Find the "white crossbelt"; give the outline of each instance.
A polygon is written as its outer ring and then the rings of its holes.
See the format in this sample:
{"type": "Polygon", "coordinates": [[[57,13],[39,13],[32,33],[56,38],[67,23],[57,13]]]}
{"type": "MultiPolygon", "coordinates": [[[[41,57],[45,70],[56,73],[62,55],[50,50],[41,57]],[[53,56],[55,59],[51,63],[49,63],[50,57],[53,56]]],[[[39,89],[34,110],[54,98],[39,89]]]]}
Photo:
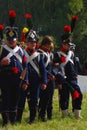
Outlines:
{"type": "Polygon", "coordinates": [[[66,65],[68,61],[72,62],[74,64],[71,58],[73,53],[74,52],[70,51],[68,53],[68,55],[67,55],[64,53],[60,51],[59,53],[61,53],[59,54],[65,57],[66,57],[66,62],[62,63],[64,67],[66,65]]]}
{"type": "Polygon", "coordinates": [[[41,49],[37,49],[41,52],[40,53],[44,54],[43,55],[43,59],[45,54],[46,58],[47,56],[47,61],[45,63],[45,67],[47,67],[50,62],[50,55],[51,54],[47,53],[41,49]]]}
{"type": "Polygon", "coordinates": [[[11,52],[5,57],[10,58],[13,56],[15,56],[20,62],[21,63],[22,63],[22,59],[21,56],[16,52],[21,48],[17,46],[13,49],[12,49],[6,45],[2,46],[8,51],[11,52]]]}
{"type": "Polygon", "coordinates": [[[64,76],[65,76],[64,66],[66,65],[69,60],[72,64],[74,64],[71,58],[71,57],[73,53],[74,52],[70,51],[68,53],[68,55],[67,55],[64,53],[60,51],[61,52],[57,52],[59,56],[59,57],[64,56],[66,58],[66,62],[60,64],[61,69],[64,76]]]}
{"type": "Polygon", "coordinates": [[[34,62],[33,59],[40,55],[40,53],[36,52],[32,55],[30,57],[27,52],[26,54],[27,60],[27,62],[31,64],[31,65],[40,77],[40,73],[39,69],[34,62]]]}

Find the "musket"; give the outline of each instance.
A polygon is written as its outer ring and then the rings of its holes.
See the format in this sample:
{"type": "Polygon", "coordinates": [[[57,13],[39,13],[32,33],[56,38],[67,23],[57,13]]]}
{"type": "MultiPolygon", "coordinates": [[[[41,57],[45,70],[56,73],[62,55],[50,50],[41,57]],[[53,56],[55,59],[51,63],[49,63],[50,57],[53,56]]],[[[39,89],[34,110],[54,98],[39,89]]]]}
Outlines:
{"type": "Polygon", "coordinates": [[[26,75],[26,69],[27,68],[23,69],[22,74],[21,72],[20,79],[23,80],[24,80],[26,75]]]}
{"type": "Polygon", "coordinates": [[[23,70],[20,76],[21,81],[20,82],[19,86],[21,87],[26,75],[26,68],[24,69],[23,70]]]}

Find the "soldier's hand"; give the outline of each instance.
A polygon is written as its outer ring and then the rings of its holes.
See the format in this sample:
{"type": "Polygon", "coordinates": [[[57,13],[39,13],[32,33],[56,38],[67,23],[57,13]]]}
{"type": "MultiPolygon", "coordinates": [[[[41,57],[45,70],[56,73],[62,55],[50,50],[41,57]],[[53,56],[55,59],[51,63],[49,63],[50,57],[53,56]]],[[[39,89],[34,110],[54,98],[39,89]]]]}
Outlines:
{"type": "Polygon", "coordinates": [[[56,79],[55,76],[48,75],[48,78],[53,81],[57,80],[56,79]]]}
{"type": "Polygon", "coordinates": [[[50,80],[55,81],[56,80],[55,76],[52,76],[52,79],[50,80]]]}
{"type": "Polygon", "coordinates": [[[46,84],[42,84],[41,87],[42,90],[44,90],[48,87],[47,86],[46,84]]]}
{"type": "Polygon", "coordinates": [[[24,91],[27,90],[28,86],[25,82],[22,86],[22,88],[24,91]]]}
{"type": "Polygon", "coordinates": [[[5,57],[1,60],[0,64],[3,65],[9,65],[11,61],[10,62],[10,58],[5,57]]]}
{"type": "Polygon", "coordinates": [[[62,84],[58,84],[57,87],[60,91],[62,88],[62,84]]]}

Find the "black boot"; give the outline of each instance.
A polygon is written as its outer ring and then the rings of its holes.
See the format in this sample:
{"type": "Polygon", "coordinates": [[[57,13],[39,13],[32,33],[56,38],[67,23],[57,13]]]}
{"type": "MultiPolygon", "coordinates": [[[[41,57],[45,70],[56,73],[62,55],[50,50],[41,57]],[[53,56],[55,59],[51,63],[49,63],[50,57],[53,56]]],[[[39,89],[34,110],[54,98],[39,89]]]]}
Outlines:
{"type": "Polygon", "coordinates": [[[35,116],[34,118],[30,118],[29,123],[30,124],[34,124],[35,122],[35,116]]]}
{"type": "Polygon", "coordinates": [[[11,124],[15,124],[16,122],[16,112],[10,112],[10,115],[9,116],[11,124]]]}
{"type": "Polygon", "coordinates": [[[16,121],[20,123],[21,123],[22,118],[23,110],[19,109],[17,112],[17,114],[16,121]]]}
{"type": "Polygon", "coordinates": [[[47,117],[50,121],[52,118],[52,110],[47,110],[47,117]]]}
{"type": "Polygon", "coordinates": [[[3,121],[2,126],[7,126],[9,122],[9,113],[5,112],[0,115],[2,115],[2,119],[3,121]]]}
{"type": "Polygon", "coordinates": [[[36,111],[36,109],[32,109],[34,110],[30,110],[30,119],[29,124],[31,124],[35,123],[36,111]]]}
{"type": "Polygon", "coordinates": [[[39,118],[42,122],[46,122],[47,120],[45,116],[46,116],[45,111],[40,110],[39,113],[39,118]]]}
{"type": "Polygon", "coordinates": [[[32,115],[30,112],[30,117],[29,124],[31,124],[35,123],[35,115],[32,115]]]}

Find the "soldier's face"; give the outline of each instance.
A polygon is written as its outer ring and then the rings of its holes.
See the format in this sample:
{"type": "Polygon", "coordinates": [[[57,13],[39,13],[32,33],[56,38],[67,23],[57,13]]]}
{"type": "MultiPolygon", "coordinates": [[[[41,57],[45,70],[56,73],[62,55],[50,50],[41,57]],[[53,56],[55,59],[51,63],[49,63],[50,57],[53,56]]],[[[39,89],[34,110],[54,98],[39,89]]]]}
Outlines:
{"type": "Polygon", "coordinates": [[[7,39],[6,44],[10,47],[15,47],[17,43],[17,40],[13,41],[8,41],[7,39]]]}
{"type": "Polygon", "coordinates": [[[54,45],[55,44],[51,43],[50,47],[50,51],[51,53],[54,49],[54,45]]]}
{"type": "Polygon", "coordinates": [[[28,42],[27,47],[30,49],[35,49],[36,47],[36,42],[28,42]]]}
{"type": "Polygon", "coordinates": [[[67,51],[69,51],[71,48],[72,47],[68,44],[62,44],[63,48],[67,51]]]}
{"type": "Polygon", "coordinates": [[[49,52],[52,46],[52,43],[48,44],[46,44],[45,47],[46,47],[49,52]]]}

